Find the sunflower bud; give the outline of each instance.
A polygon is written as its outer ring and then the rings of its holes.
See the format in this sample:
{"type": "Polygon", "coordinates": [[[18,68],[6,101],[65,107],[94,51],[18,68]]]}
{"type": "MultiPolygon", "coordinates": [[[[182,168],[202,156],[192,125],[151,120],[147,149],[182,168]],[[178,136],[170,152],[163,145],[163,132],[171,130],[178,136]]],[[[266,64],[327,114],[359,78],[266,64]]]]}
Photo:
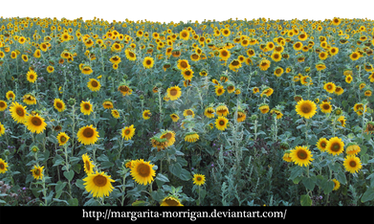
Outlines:
{"type": "Polygon", "coordinates": [[[35,145],[31,147],[31,150],[33,153],[37,153],[39,150],[39,148],[35,145]]]}
{"type": "Polygon", "coordinates": [[[10,154],[9,150],[5,150],[4,153],[5,156],[9,156],[10,154]]]}
{"type": "Polygon", "coordinates": [[[75,105],[76,101],[74,98],[70,98],[68,101],[69,105],[71,106],[75,105]]]}
{"type": "Polygon", "coordinates": [[[142,95],[139,96],[140,100],[144,100],[144,96],[142,95]]]}
{"type": "Polygon", "coordinates": [[[123,77],[125,80],[128,79],[128,75],[124,74],[123,77]]]}

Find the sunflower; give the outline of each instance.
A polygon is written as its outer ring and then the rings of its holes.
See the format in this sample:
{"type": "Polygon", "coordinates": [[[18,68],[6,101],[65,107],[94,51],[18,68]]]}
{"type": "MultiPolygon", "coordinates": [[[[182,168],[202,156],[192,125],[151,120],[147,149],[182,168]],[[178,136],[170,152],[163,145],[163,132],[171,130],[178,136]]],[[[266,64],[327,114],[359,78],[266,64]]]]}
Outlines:
{"type": "Polygon", "coordinates": [[[188,116],[192,116],[193,119],[195,116],[195,114],[193,110],[191,109],[186,109],[185,111],[184,109],[183,116],[187,117],[188,116]]]}
{"type": "Polygon", "coordinates": [[[353,78],[351,75],[347,75],[345,78],[345,81],[349,84],[352,82],[353,78]]]}
{"type": "Polygon", "coordinates": [[[331,102],[323,102],[323,103],[319,105],[322,112],[325,113],[331,113],[332,109],[332,107],[330,103],[331,102]]]}
{"type": "Polygon", "coordinates": [[[80,105],[80,109],[81,113],[83,113],[85,115],[90,115],[91,112],[93,112],[93,109],[91,104],[90,101],[82,101],[80,105]]]}
{"type": "Polygon", "coordinates": [[[160,206],[184,206],[180,203],[179,199],[174,196],[168,196],[166,197],[161,201],[160,206]]]}
{"type": "Polygon", "coordinates": [[[219,84],[220,85],[215,86],[215,92],[217,96],[221,96],[225,91],[224,87],[223,86],[219,84]]]}
{"type": "Polygon", "coordinates": [[[179,116],[176,114],[174,113],[170,115],[171,118],[173,122],[177,122],[179,120],[179,116]]]}
{"type": "Polygon", "coordinates": [[[281,53],[277,52],[273,52],[271,56],[271,59],[276,62],[279,62],[282,58],[281,53]]]}
{"type": "Polygon", "coordinates": [[[268,97],[269,97],[273,94],[274,90],[272,88],[268,87],[269,88],[264,89],[260,95],[262,98],[264,94],[265,95],[268,97]]]}
{"type": "Polygon", "coordinates": [[[326,151],[326,148],[328,141],[326,138],[320,138],[317,143],[316,145],[318,149],[319,149],[323,152],[326,151]]]}
{"type": "Polygon", "coordinates": [[[327,92],[332,93],[336,92],[335,91],[335,87],[336,88],[335,84],[331,82],[327,82],[329,83],[324,84],[324,88],[327,92]]]}
{"type": "Polygon", "coordinates": [[[217,106],[216,111],[217,115],[220,116],[225,116],[225,117],[229,114],[229,110],[227,106],[225,104],[221,104],[217,106]]]}
{"type": "MultiPolygon", "coordinates": [[[[237,122],[243,122],[246,118],[246,113],[245,113],[242,111],[238,111],[237,116],[237,122]]],[[[277,115],[277,119],[280,119],[278,117],[278,113],[277,115]]]]}
{"type": "Polygon", "coordinates": [[[191,80],[193,77],[193,72],[194,74],[193,70],[192,70],[189,68],[186,69],[181,71],[181,73],[184,79],[187,80],[191,81],[191,80]]]}
{"type": "Polygon", "coordinates": [[[111,182],[116,182],[110,178],[112,177],[107,175],[103,172],[100,172],[102,173],[96,171],[96,173],[91,173],[86,175],[88,176],[82,180],[86,182],[84,183],[86,191],[92,193],[94,197],[98,197],[102,198],[105,196],[109,196],[109,193],[113,191],[114,187],[112,186],[111,182]]]}
{"type": "Polygon", "coordinates": [[[318,63],[317,63],[315,67],[316,67],[317,71],[321,71],[325,69],[326,69],[326,65],[322,62],[318,63]]]}
{"type": "Polygon", "coordinates": [[[16,102],[12,102],[12,104],[9,109],[12,117],[17,123],[24,123],[25,120],[27,115],[28,114],[26,110],[26,106],[22,106],[22,105],[16,102]]]}
{"type": "Polygon", "coordinates": [[[93,167],[95,167],[95,165],[90,161],[90,157],[86,154],[88,153],[84,154],[83,153],[82,158],[84,165],[84,170],[86,173],[87,174],[92,174],[93,172],[93,167]]]}
{"type": "Polygon", "coordinates": [[[27,80],[32,83],[34,83],[37,79],[37,73],[35,71],[31,70],[27,72],[26,77],[27,75],[27,80]]]}
{"type": "Polygon", "coordinates": [[[262,59],[259,64],[259,66],[262,71],[266,71],[270,66],[270,64],[271,64],[269,60],[265,59],[262,59]]]}
{"type": "Polygon", "coordinates": [[[132,94],[132,90],[129,86],[125,85],[121,85],[117,88],[119,89],[117,90],[121,92],[123,96],[130,95],[132,94]]]}
{"type": "Polygon", "coordinates": [[[219,56],[221,59],[222,60],[226,61],[230,58],[231,54],[229,50],[225,49],[221,49],[219,52],[219,56]]]}
{"type": "Polygon", "coordinates": [[[370,89],[366,89],[368,90],[365,90],[364,95],[368,97],[370,97],[372,95],[372,91],[370,89]]]}
{"type": "Polygon", "coordinates": [[[285,161],[288,162],[292,162],[292,157],[291,159],[290,153],[286,153],[288,152],[284,153],[283,157],[281,158],[285,161]]]}
{"type": "Polygon", "coordinates": [[[352,52],[349,57],[351,57],[349,58],[353,61],[356,61],[357,60],[361,57],[359,52],[352,52]]]}
{"type": "Polygon", "coordinates": [[[143,61],[143,64],[144,68],[148,69],[153,67],[154,63],[154,59],[151,57],[145,57],[143,61]]]}
{"type": "Polygon", "coordinates": [[[346,149],[346,153],[349,155],[356,155],[361,151],[360,147],[357,143],[353,142],[349,143],[346,149]]]}
{"type": "Polygon", "coordinates": [[[86,75],[90,75],[93,71],[91,67],[88,65],[84,65],[81,70],[82,73],[86,75]]]}
{"type": "Polygon", "coordinates": [[[163,150],[168,147],[168,142],[167,138],[163,138],[163,139],[160,138],[160,134],[156,134],[158,135],[154,136],[150,139],[151,141],[152,147],[157,148],[157,151],[159,151],[163,150]]]}
{"type": "Polygon", "coordinates": [[[36,133],[38,134],[43,132],[47,125],[44,121],[44,118],[43,118],[38,115],[28,115],[25,120],[25,124],[28,130],[34,133],[36,133]]]}
{"type": "Polygon", "coordinates": [[[274,71],[274,75],[278,77],[281,77],[282,73],[283,75],[284,69],[280,67],[277,67],[274,71]]]}
{"type": "Polygon", "coordinates": [[[109,59],[112,64],[117,64],[118,65],[121,61],[121,57],[117,56],[119,55],[115,55],[113,56],[109,59]]]}
{"type": "Polygon", "coordinates": [[[118,110],[114,109],[110,111],[112,112],[111,113],[114,118],[119,119],[120,118],[120,114],[118,110]]]}
{"type": "Polygon", "coordinates": [[[160,139],[167,139],[167,143],[166,147],[172,146],[175,142],[175,137],[176,135],[174,131],[166,130],[162,132],[160,136],[160,139]]]}
{"type": "Polygon", "coordinates": [[[65,145],[68,141],[70,138],[65,132],[61,132],[57,135],[57,139],[58,141],[60,146],[65,145]]]}
{"type": "Polygon", "coordinates": [[[269,110],[270,110],[268,105],[266,104],[261,104],[258,109],[259,109],[262,114],[265,114],[269,112],[269,110]]]}
{"type": "Polygon", "coordinates": [[[190,67],[189,62],[188,64],[188,60],[180,59],[179,59],[177,63],[177,68],[181,70],[182,71],[186,69],[189,69],[190,67]]]}
{"type": "Polygon", "coordinates": [[[315,114],[316,112],[316,108],[317,108],[315,103],[309,100],[305,100],[301,99],[297,104],[295,108],[296,108],[296,111],[300,116],[305,118],[308,119],[312,118],[315,114]]]}
{"type": "Polygon", "coordinates": [[[142,118],[146,120],[150,119],[150,118],[152,114],[151,115],[150,110],[144,110],[142,116],[144,117],[142,118]]]}
{"type": "Polygon", "coordinates": [[[260,90],[258,87],[254,87],[252,90],[253,94],[255,94],[261,91],[260,90]]]}
{"type": "Polygon", "coordinates": [[[360,158],[352,155],[347,155],[347,156],[344,161],[343,164],[346,170],[347,171],[351,173],[355,173],[359,171],[362,167],[361,161],[360,158]]]}
{"type": "Polygon", "coordinates": [[[62,112],[66,109],[66,105],[65,104],[62,100],[58,99],[54,99],[54,108],[60,112],[62,112]]]}
{"type": "Polygon", "coordinates": [[[95,92],[100,90],[101,86],[100,82],[98,80],[90,78],[89,83],[88,81],[87,86],[91,91],[95,92]]]}
{"type": "Polygon", "coordinates": [[[182,30],[180,33],[180,38],[184,40],[188,40],[190,36],[190,34],[188,30],[182,30]]]}
{"type": "Polygon", "coordinates": [[[113,104],[111,100],[105,100],[102,105],[103,105],[103,108],[106,109],[113,109],[113,104]]]}
{"type": "Polygon", "coordinates": [[[204,185],[205,183],[205,175],[199,174],[194,174],[193,179],[193,184],[199,186],[204,185]]]}
{"type": "Polygon", "coordinates": [[[185,136],[185,141],[188,142],[192,143],[197,141],[199,139],[199,135],[195,132],[188,132],[190,133],[186,133],[185,136]]]}
{"type": "Polygon", "coordinates": [[[346,118],[344,116],[340,116],[337,120],[339,123],[340,121],[341,126],[344,127],[345,127],[346,122],[346,118]]]}
{"type": "Polygon", "coordinates": [[[219,130],[223,131],[227,128],[228,120],[226,117],[220,116],[216,119],[215,124],[216,128],[219,130]]]}
{"type": "Polygon", "coordinates": [[[372,134],[374,131],[374,122],[372,121],[368,121],[366,125],[366,128],[364,132],[368,134],[372,134]]]}
{"type": "Polygon", "coordinates": [[[314,160],[310,150],[307,147],[303,146],[297,146],[292,150],[291,151],[290,156],[292,161],[297,165],[301,166],[309,166],[310,162],[314,160]]]}
{"type": "Polygon", "coordinates": [[[126,49],[125,52],[126,58],[131,61],[135,61],[136,59],[136,55],[132,50],[128,49],[126,49]]]}
{"type": "Polygon", "coordinates": [[[338,180],[334,179],[332,181],[334,182],[334,186],[333,191],[335,191],[339,189],[340,187],[340,182],[338,180]]]}
{"type": "Polygon", "coordinates": [[[209,118],[214,118],[215,114],[214,115],[215,111],[213,107],[207,107],[204,111],[204,115],[209,118]]]}
{"type": "Polygon", "coordinates": [[[92,125],[88,126],[87,124],[87,126],[80,128],[77,134],[78,140],[80,143],[86,145],[95,144],[95,143],[98,139],[98,137],[100,137],[98,132],[97,132],[96,128],[93,128],[92,125]]]}
{"type": "Polygon", "coordinates": [[[29,93],[30,94],[25,94],[23,97],[23,102],[29,105],[33,105],[37,103],[36,99],[34,95],[29,93]]]}
{"type": "Polygon", "coordinates": [[[2,111],[6,110],[7,106],[7,103],[5,101],[1,100],[0,101],[0,111],[2,111]]]}
{"type": "Polygon", "coordinates": [[[153,178],[156,174],[155,175],[155,170],[153,169],[154,165],[149,163],[151,162],[150,161],[146,162],[142,159],[138,160],[132,161],[132,165],[130,173],[134,180],[139,184],[140,184],[144,185],[151,184],[154,179],[153,178]]]}
{"type": "Polygon", "coordinates": [[[34,168],[31,170],[29,171],[33,173],[32,174],[34,178],[35,179],[37,180],[38,179],[42,180],[44,175],[43,172],[44,166],[40,167],[39,165],[34,165],[34,168]]]}
{"type": "Polygon", "coordinates": [[[11,100],[14,101],[16,97],[14,92],[10,90],[10,91],[7,92],[6,95],[7,100],[11,100]]]}
{"type": "Polygon", "coordinates": [[[229,66],[229,70],[230,69],[235,72],[239,70],[238,69],[242,66],[240,61],[238,59],[234,59],[230,62],[229,66]]]}
{"type": "Polygon", "coordinates": [[[135,130],[134,125],[131,125],[131,126],[123,128],[122,131],[122,138],[125,138],[126,142],[128,140],[132,140],[131,139],[134,135],[135,134],[135,130]]]}
{"type": "Polygon", "coordinates": [[[7,163],[2,159],[0,157],[0,173],[5,173],[7,171],[8,163],[7,163]]]}
{"type": "Polygon", "coordinates": [[[341,139],[337,137],[334,137],[328,140],[326,147],[327,152],[328,152],[333,155],[338,155],[344,152],[344,143],[341,139]]]}
{"type": "Polygon", "coordinates": [[[0,135],[1,137],[4,133],[5,135],[5,126],[4,128],[3,123],[2,125],[0,121],[0,135]]]}

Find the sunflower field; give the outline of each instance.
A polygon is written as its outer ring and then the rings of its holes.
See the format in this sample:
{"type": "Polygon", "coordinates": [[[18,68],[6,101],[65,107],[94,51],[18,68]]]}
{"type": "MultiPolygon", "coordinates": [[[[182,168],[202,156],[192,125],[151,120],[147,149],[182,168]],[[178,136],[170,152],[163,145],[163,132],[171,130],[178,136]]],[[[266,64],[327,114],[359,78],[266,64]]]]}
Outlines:
{"type": "Polygon", "coordinates": [[[131,206],[301,206],[374,205],[374,143],[373,139],[374,25],[372,20],[335,18],[322,21],[304,20],[276,20],[264,19],[215,21],[167,23],[144,21],[106,21],[102,19],[85,20],[81,19],[21,18],[0,18],[0,204],[18,206],[90,206],[94,205],[131,206]]]}

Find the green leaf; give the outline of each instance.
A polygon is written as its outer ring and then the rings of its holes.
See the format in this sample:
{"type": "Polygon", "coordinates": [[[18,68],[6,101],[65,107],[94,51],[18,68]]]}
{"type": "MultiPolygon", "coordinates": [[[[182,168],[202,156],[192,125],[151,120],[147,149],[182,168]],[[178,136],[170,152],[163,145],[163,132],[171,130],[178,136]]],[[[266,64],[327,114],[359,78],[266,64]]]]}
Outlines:
{"type": "Polygon", "coordinates": [[[327,194],[331,193],[335,185],[333,181],[332,180],[328,180],[328,182],[327,180],[323,187],[324,193],[327,194]]]}
{"type": "Polygon", "coordinates": [[[56,187],[55,185],[56,194],[55,198],[57,198],[57,199],[61,196],[63,188],[65,187],[67,183],[65,182],[58,181],[56,187]]]}
{"type": "Polygon", "coordinates": [[[316,182],[314,179],[316,179],[314,176],[313,180],[311,177],[304,177],[302,181],[304,185],[307,189],[312,191],[314,189],[316,182]]]}
{"type": "Polygon", "coordinates": [[[157,180],[158,180],[165,183],[166,182],[170,182],[168,178],[164,175],[160,173],[158,173],[156,179],[157,180]]]}
{"type": "Polygon", "coordinates": [[[84,181],[80,179],[77,179],[75,185],[82,190],[86,189],[85,188],[84,183],[84,181]]]}
{"type": "Polygon", "coordinates": [[[69,206],[78,206],[79,204],[78,199],[76,198],[71,198],[68,200],[69,206]]]}
{"type": "Polygon", "coordinates": [[[363,195],[361,199],[361,202],[364,203],[368,201],[370,201],[374,200],[374,188],[370,187],[370,189],[369,187],[363,195]]]}
{"type": "Polygon", "coordinates": [[[310,195],[301,195],[300,200],[301,205],[304,206],[310,206],[312,205],[312,201],[310,197],[308,196],[310,195]]]}
{"type": "Polygon", "coordinates": [[[338,172],[337,176],[336,174],[336,178],[342,185],[343,183],[343,185],[347,183],[347,180],[345,175],[344,172],[338,172]]]}
{"type": "Polygon", "coordinates": [[[66,171],[62,174],[70,181],[73,179],[74,175],[74,171],[72,170],[68,171],[70,172],[66,171]]]}
{"type": "Polygon", "coordinates": [[[134,202],[133,201],[132,206],[144,206],[148,204],[148,202],[140,200],[138,200],[134,202]]]}

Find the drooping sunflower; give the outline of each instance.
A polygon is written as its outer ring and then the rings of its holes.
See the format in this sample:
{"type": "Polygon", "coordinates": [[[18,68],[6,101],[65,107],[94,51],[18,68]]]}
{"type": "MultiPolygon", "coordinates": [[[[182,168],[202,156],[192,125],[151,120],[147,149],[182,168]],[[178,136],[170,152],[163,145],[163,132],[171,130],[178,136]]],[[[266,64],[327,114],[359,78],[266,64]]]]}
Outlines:
{"type": "Polygon", "coordinates": [[[116,182],[110,178],[112,177],[107,175],[103,172],[97,172],[93,173],[87,174],[87,177],[82,180],[86,182],[84,183],[86,191],[92,193],[93,197],[98,197],[102,198],[105,196],[109,196],[109,193],[113,191],[114,187],[112,186],[111,182],[116,182]]]}
{"type": "Polygon", "coordinates": [[[177,122],[179,120],[179,116],[176,114],[174,113],[170,115],[171,118],[173,122],[177,122]]]}
{"type": "Polygon", "coordinates": [[[228,107],[224,104],[219,104],[216,109],[216,114],[219,116],[224,116],[226,117],[229,113],[229,111],[228,107]]]}
{"type": "Polygon", "coordinates": [[[341,126],[344,127],[345,127],[346,121],[346,120],[345,116],[340,116],[337,120],[339,123],[340,121],[341,126]]]}
{"type": "Polygon", "coordinates": [[[143,119],[147,120],[150,119],[151,115],[152,115],[150,111],[151,110],[144,110],[142,115],[143,119]]]}
{"type": "Polygon", "coordinates": [[[4,161],[4,160],[0,158],[0,173],[5,173],[7,171],[8,163],[4,161]]]}
{"type": "Polygon", "coordinates": [[[134,125],[131,125],[131,126],[123,128],[122,131],[122,138],[124,138],[127,142],[127,140],[131,140],[131,139],[134,135],[135,134],[135,130],[134,125]]]}
{"type": "Polygon", "coordinates": [[[205,175],[199,174],[194,174],[193,179],[193,184],[199,186],[204,185],[205,183],[205,175]]]}
{"type": "Polygon", "coordinates": [[[91,112],[93,112],[93,109],[91,104],[90,101],[82,101],[80,105],[80,109],[81,113],[83,113],[85,115],[90,115],[91,112]]]}
{"type": "Polygon", "coordinates": [[[285,152],[282,158],[284,161],[288,162],[292,162],[292,157],[291,159],[290,153],[286,152],[285,152]]]}
{"type": "Polygon", "coordinates": [[[93,71],[91,67],[89,65],[86,65],[82,66],[81,72],[86,75],[90,75],[93,71]]]}
{"type": "Polygon", "coordinates": [[[319,105],[322,112],[325,113],[331,113],[332,109],[332,107],[330,103],[331,102],[323,102],[323,103],[319,105]]]}
{"type": "Polygon", "coordinates": [[[96,128],[92,127],[93,125],[88,126],[88,125],[84,127],[82,127],[80,128],[77,134],[78,140],[81,144],[88,145],[95,144],[98,139],[98,137],[100,137],[98,132],[97,132],[96,128]]]}
{"type": "Polygon", "coordinates": [[[357,173],[362,167],[361,161],[360,158],[352,155],[347,155],[343,163],[345,170],[351,173],[357,173]]]}
{"type": "Polygon", "coordinates": [[[197,132],[188,132],[190,133],[186,133],[185,136],[185,141],[188,142],[192,143],[197,141],[198,139],[199,141],[199,134],[198,136],[197,132]]]}
{"type": "Polygon", "coordinates": [[[34,168],[31,170],[29,171],[33,173],[32,174],[34,178],[35,179],[37,180],[38,179],[42,180],[44,175],[43,172],[44,166],[40,167],[39,165],[34,165],[34,168]]]}
{"type": "Polygon", "coordinates": [[[208,107],[204,110],[204,115],[209,118],[214,118],[215,114],[214,115],[215,111],[214,108],[210,106],[208,107]]]}
{"type": "Polygon", "coordinates": [[[193,110],[191,109],[186,109],[185,111],[184,109],[183,116],[187,117],[188,116],[192,116],[193,119],[195,116],[195,114],[193,110]]]}
{"type": "Polygon", "coordinates": [[[32,83],[34,83],[37,79],[37,73],[35,71],[31,70],[29,70],[26,75],[27,76],[27,80],[32,83]]]}
{"type": "Polygon", "coordinates": [[[125,85],[121,85],[117,88],[119,89],[117,90],[121,92],[123,96],[130,95],[132,94],[132,90],[129,86],[125,85]]]}
{"type": "Polygon", "coordinates": [[[265,89],[264,89],[260,95],[262,98],[265,94],[268,98],[269,97],[273,94],[274,90],[272,88],[268,87],[265,89]]]}
{"type": "Polygon", "coordinates": [[[173,101],[178,99],[181,95],[181,88],[178,86],[173,86],[175,87],[171,87],[167,89],[167,94],[169,98],[169,99],[173,101]]]}
{"type": "Polygon", "coordinates": [[[318,149],[319,149],[323,152],[326,151],[326,148],[328,141],[326,138],[320,138],[317,143],[316,145],[318,149]]]}
{"type": "Polygon", "coordinates": [[[34,95],[30,93],[26,94],[22,97],[24,103],[26,103],[28,105],[35,105],[37,103],[36,99],[34,95]]]}
{"type": "Polygon", "coordinates": [[[17,123],[24,123],[25,120],[27,115],[28,114],[26,110],[26,106],[22,106],[22,105],[16,102],[12,102],[12,104],[9,109],[12,117],[17,123]]]}
{"type": "Polygon", "coordinates": [[[359,145],[355,142],[352,142],[348,144],[346,149],[346,153],[349,155],[357,155],[361,150],[359,145]]]}
{"type": "Polygon", "coordinates": [[[146,162],[142,159],[140,159],[138,160],[132,161],[132,165],[130,173],[132,177],[138,184],[147,185],[147,184],[151,184],[154,179],[153,178],[156,174],[155,175],[155,170],[153,169],[154,165],[149,163],[151,162],[150,161],[146,162]]]}
{"type": "Polygon", "coordinates": [[[228,120],[226,117],[222,116],[221,116],[217,118],[215,122],[215,125],[217,129],[223,131],[227,128],[228,120]]]}
{"type": "Polygon", "coordinates": [[[327,92],[332,93],[336,92],[335,91],[335,87],[336,88],[335,84],[331,82],[327,82],[329,83],[324,84],[324,88],[327,92]]]}
{"type": "Polygon", "coordinates": [[[179,200],[179,199],[174,196],[168,196],[166,197],[161,201],[160,206],[183,206],[179,200]]]}
{"type": "Polygon", "coordinates": [[[344,152],[344,143],[341,138],[336,137],[334,137],[328,140],[326,147],[326,151],[333,155],[338,155],[344,152]]]}
{"type": "Polygon", "coordinates": [[[88,83],[87,82],[87,86],[91,91],[95,92],[100,90],[101,86],[100,82],[98,80],[91,78],[90,79],[88,83]]]}
{"type": "Polygon", "coordinates": [[[113,102],[110,100],[105,100],[102,105],[103,105],[103,108],[106,109],[113,109],[113,102]]]}
{"type": "Polygon", "coordinates": [[[271,64],[269,60],[265,59],[262,59],[259,64],[259,66],[262,71],[266,71],[270,66],[270,64],[271,64]]]}
{"type": "Polygon", "coordinates": [[[292,150],[291,151],[290,156],[292,161],[297,165],[301,166],[309,166],[310,162],[314,160],[310,150],[305,146],[297,146],[292,150]]]}
{"type": "Polygon", "coordinates": [[[316,111],[316,105],[313,101],[307,100],[303,100],[303,99],[299,101],[298,102],[296,106],[296,111],[300,116],[305,118],[308,119],[312,118],[315,115],[316,111]]]}
{"type": "Polygon", "coordinates": [[[43,118],[36,114],[37,115],[28,115],[25,120],[25,124],[28,130],[34,133],[38,133],[37,134],[44,132],[45,129],[47,125],[44,120],[44,118],[43,118]]]}
{"type": "Polygon", "coordinates": [[[83,153],[82,158],[84,166],[84,170],[86,174],[92,174],[93,172],[93,167],[95,167],[95,166],[90,159],[90,157],[86,154],[88,153],[84,154],[83,153]]]}
{"type": "Polygon", "coordinates": [[[117,56],[119,55],[115,55],[113,56],[109,59],[112,64],[117,64],[118,65],[121,61],[121,57],[117,56]]]}
{"type": "Polygon", "coordinates": [[[241,62],[237,59],[233,59],[230,63],[229,65],[229,69],[230,69],[235,72],[239,70],[238,69],[242,66],[241,62]]]}
{"type": "Polygon", "coordinates": [[[145,57],[143,61],[143,64],[144,68],[149,69],[153,67],[154,63],[154,59],[151,57],[145,57]]]}
{"type": "Polygon", "coordinates": [[[66,109],[66,105],[65,104],[62,100],[57,98],[58,99],[54,99],[54,108],[60,112],[62,112],[66,109]]]}
{"type": "Polygon", "coordinates": [[[260,105],[258,109],[259,109],[262,114],[264,114],[268,113],[270,109],[268,105],[263,103],[263,104],[260,105]]]}
{"type": "Polygon", "coordinates": [[[366,127],[364,132],[368,134],[372,134],[374,131],[374,123],[373,121],[369,121],[366,123],[366,127]]]}
{"type": "Polygon", "coordinates": [[[58,137],[56,137],[58,141],[60,146],[65,145],[67,143],[70,138],[65,132],[61,132],[56,136],[58,137]]]}

